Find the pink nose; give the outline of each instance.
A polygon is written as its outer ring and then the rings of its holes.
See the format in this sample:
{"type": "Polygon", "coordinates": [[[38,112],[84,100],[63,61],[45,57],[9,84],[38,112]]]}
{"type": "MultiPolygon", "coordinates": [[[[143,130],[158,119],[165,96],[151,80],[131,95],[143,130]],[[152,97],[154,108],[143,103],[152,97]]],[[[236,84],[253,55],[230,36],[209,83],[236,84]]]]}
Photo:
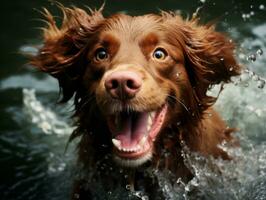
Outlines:
{"type": "Polygon", "coordinates": [[[105,87],[107,91],[113,98],[123,100],[129,99],[133,98],[140,89],[142,84],[142,80],[140,76],[136,73],[131,71],[118,71],[112,73],[106,78],[105,83],[105,87]]]}

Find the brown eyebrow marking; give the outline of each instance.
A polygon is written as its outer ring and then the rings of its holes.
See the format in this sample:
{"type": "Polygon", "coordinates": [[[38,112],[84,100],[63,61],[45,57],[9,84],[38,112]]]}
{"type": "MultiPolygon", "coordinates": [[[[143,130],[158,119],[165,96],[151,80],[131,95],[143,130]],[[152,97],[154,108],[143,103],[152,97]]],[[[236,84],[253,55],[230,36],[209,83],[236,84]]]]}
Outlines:
{"type": "Polygon", "coordinates": [[[152,50],[153,51],[155,47],[156,47],[159,42],[159,39],[157,35],[153,33],[150,33],[143,37],[143,38],[139,43],[139,45],[142,51],[147,58],[152,50]]]}
{"type": "Polygon", "coordinates": [[[100,43],[100,45],[104,47],[108,50],[109,54],[114,55],[118,50],[120,46],[119,38],[118,40],[117,37],[110,33],[105,33],[107,34],[103,35],[102,40],[100,43]]]}
{"type": "Polygon", "coordinates": [[[153,33],[151,33],[147,34],[140,42],[139,45],[144,48],[150,46],[156,46],[158,44],[159,40],[157,35],[153,33]]]}

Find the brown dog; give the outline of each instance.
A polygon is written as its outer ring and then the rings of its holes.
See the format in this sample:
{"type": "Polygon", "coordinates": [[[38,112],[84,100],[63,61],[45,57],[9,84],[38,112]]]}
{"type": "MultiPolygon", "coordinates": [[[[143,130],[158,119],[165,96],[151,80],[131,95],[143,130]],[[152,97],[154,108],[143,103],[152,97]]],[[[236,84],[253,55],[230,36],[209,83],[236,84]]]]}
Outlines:
{"type": "Polygon", "coordinates": [[[44,44],[38,55],[32,58],[32,64],[41,70],[48,73],[57,78],[63,95],[62,102],[66,102],[74,95],[75,115],[78,120],[76,129],[70,139],[81,136],[79,147],[79,162],[83,163],[84,169],[90,170],[92,178],[82,178],[77,182],[75,190],[79,199],[89,199],[90,195],[95,197],[92,184],[99,180],[106,190],[111,190],[120,185],[126,184],[125,174],[136,169],[138,175],[131,175],[130,181],[135,183],[135,187],[142,187],[147,191],[152,191],[147,176],[141,174],[149,167],[159,169],[168,169],[176,176],[188,181],[192,176],[190,172],[185,166],[181,154],[181,140],[192,150],[204,155],[210,155],[227,159],[228,155],[216,146],[224,140],[230,140],[232,129],[228,129],[222,119],[211,107],[217,99],[206,94],[209,87],[216,84],[229,82],[231,77],[239,74],[240,68],[233,55],[234,46],[230,40],[222,34],[215,31],[213,25],[200,25],[197,19],[184,20],[179,16],[171,13],[163,12],[159,15],[151,14],[140,16],[133,16],[118,14],[106,18],[102,17],[102,9],[88,13],[78,8],[62,8],[64,15],[62,26],[58,29],[51,14],[45,11],[48,27],[44,29],[44,44]]]}

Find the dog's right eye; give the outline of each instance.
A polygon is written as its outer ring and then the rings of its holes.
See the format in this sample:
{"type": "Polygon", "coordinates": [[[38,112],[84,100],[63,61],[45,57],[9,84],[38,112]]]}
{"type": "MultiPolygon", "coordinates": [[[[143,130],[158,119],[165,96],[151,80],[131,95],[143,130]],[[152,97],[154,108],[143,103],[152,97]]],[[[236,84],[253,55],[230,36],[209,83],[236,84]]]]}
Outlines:
{"type": "Polygon", "coordinates": [[[104,48],[100,48],[96,50],[95,55],[95,59],[98,61],[102,61],[108,58],[108,53],[107,52],[104,48]]]}
{"type": "Polygon", "coordinates": [[[157,48],[153,53],[153,58],[157,60],[164,60],[166,58],[167,54],[167,52],[162,48],[157,48]]]}

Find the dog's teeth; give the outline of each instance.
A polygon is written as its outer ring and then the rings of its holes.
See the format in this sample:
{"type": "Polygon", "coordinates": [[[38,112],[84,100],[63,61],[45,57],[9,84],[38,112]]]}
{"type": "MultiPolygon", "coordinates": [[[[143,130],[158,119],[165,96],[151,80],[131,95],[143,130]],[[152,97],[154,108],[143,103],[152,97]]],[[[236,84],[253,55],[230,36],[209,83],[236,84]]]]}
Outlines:
{"type": "Polygon", "coordinates": [[[151,128],[153,119],[150,115],[148,118],[147,129],[148,132],[151,128]]]}
{"type": "Polygon", "coordinates": [[[154,119],[155,115],[156,112],[154,111],[152,112],[151,113],[151,118],[154,119]]]}
{"type": "Polygon", "coordinates": [[[135,147],[131,148],[124,148],[120,147],[119,150],[121,151],[130,153],[137,152],[140,150],[141,150],[141,148],[140,144],[135,147]]]}
{"type": "Polygon", "coordinates": [[[139,147],[144,145],[145,144],[147,140],[147,136],[144,136],[140,141],[138,147],[139,145],[139,147]]]}
{"type": "Polygon", "coordinates": [[[129,152],[129,150],[125,148],[121,149],[125,152],[129,152]]]}
{"type": "Polygon", "coordinates": [[[150,125],[152,125],[152,117],[150,115],[148,118],[148,125],[152,126],[150,125]]]}
{"type": "Polygon", "coordinates": [[[120,151],[121,147],[121,141],[116,139],[112,139],[112,142],[116,148],[117,147],[120,151]]]}
{"type": "Polygon", "coordinates": [[[147,130],[148,132],[151,128],[151,125],[148,124],[147,126],[147,130]]]}

